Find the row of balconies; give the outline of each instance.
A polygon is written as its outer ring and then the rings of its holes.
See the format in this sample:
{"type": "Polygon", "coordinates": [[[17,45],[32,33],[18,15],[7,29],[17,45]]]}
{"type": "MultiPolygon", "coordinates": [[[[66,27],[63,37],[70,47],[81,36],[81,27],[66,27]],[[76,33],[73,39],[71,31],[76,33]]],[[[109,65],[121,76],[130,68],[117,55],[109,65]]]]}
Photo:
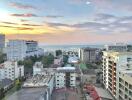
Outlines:
{"type": "Polygon", "coordinates": [[[125,91],[119,88],[119,100],[132,100],[132,92],[130,90],[129,92],[125,90],[125,91]]]}

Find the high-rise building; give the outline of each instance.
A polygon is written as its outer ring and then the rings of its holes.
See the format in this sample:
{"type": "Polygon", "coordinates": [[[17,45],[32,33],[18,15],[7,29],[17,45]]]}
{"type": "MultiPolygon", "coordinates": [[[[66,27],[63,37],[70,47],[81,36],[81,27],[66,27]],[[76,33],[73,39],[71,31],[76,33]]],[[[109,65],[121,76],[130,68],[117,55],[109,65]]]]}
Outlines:
{"type": "Polygon", "coordinates": [[[80,50],[80,58],[83,62],[87,63],[96,62],[97,61],[98,49],[94,48],[84,48],[80,50]]]}
{"type": "Polygon", "coordinates": [[[0,49],[3,49],[5,46],[5,35],[4,34],[0,34],[0,49]]]}
{"type": "Polygon", "coordinates": [[[37,41],[32,41],[18,40],[9,40],[8,44],[7,45],[6,52],[7,50],[7,59],[10,60],[24,60],[25,57],[33,56],[37,55],[36,56],[42,55],[43,54],[43,50],[39,48],[38,49],[38,45],[37,41]]]}
{"type": "MultiPolygon", "coordinates": [[[[120,100],[118,95],[119,93],[119,73],[120,71],[125,69],[129,69],[132,71],[132,69],[130,69],[131,67],[130,65],[132,64],[132,52],[116,52],[108,51],[104,51],[103,54],[103,59],[102,63],[103,62],[102,66],[103,72],[103,83],[106,89],[108,89],[108,90],[113,96],[114,97],[118,100],[120,100]]],[[[124,99],[127,100],[129,99],[124,99]]]]}

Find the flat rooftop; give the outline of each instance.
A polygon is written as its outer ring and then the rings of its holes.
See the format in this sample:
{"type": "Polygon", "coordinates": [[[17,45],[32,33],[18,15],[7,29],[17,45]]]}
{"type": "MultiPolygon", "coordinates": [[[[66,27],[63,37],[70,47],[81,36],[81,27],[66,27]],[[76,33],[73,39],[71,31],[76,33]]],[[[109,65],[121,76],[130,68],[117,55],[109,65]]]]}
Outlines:
{"type": "Polygon", "coordinates": [[[106,99],[114,100],[113,99],[113,98],[110,93],[106,90],[102,88],[95,87],[96,92],[98,93],[99,97],[106,99]]]}
{"type": "Polygon", "coordinates": [[[5,99],[7,100],[40,100],[40,97],[46,93],[47,88],[43,88],[45,87],[41,88],[23,88],[20,90],[14,93],[10,96],[5,99]]]}
{"type": "Polygon", "coordinates": [[[58,67],[57,70],[57,72],[76,72],[76,68],[74,67],[58,67]]]}
{"type": "Polygon", "coordinates": [[[39,74],[35,75],[29,79],[27,79],[27,80],[23,85],[23,87],[40,87],[47,86],[52,76],[53,75],[42,75],[39,74]]]}

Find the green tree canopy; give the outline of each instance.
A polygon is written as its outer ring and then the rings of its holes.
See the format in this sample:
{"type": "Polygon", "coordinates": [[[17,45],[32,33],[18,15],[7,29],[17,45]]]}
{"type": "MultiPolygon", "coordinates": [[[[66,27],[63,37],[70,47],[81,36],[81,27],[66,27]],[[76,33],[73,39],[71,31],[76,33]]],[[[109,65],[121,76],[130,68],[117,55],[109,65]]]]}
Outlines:
{"type": "Polygon", "coordinates": [[[56,56],[62,55],[62,50],[56,50],[56,56]]]}

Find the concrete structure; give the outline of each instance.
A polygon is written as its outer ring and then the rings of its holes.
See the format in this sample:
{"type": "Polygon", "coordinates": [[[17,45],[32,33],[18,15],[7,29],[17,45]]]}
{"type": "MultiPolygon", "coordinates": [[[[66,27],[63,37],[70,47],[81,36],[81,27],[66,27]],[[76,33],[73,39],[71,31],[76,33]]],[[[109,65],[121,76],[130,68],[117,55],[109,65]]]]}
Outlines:
{"type": "Polygon", "coordinates": [[[123,52],[127,51],[127,44],[121,43],[115,43],[117,44],[109,45],[105,45],[106,52],[107,51],[112,51],[123,52]]]}
{"type": "Polygon", "coordinates": [[[5,78],[5,79],[0,80],[0,88],[2,88],[6,91],[7,90],[13,86],[14,82],[10,79],[5,78]]]}
{"type": "Polygon", "coordinates": [[[72,64],[76,64],[79,63],[79,57],[75,56],[69,56],[68,61],[68,63],[72,64]]]}
{"type": "Polygon", "coordinates": [[[127,45],[127,49],[128,53],[130,51],[132,51],[132,45],[127,45]]]}
{"type": "Polygon", "coordinates": [[[65,49],[67,48],[63,49],[62,48],[62,53],[63,55],[74,56],[79,56],[79,48],[71,48],[65,49]]]}
{"type": "Polygon", "coordinates": [[[56,89],[60,88],[64,88],[67,87],[68,88],[77,86],[76,85],[76,71],[74,67],[59,67],[59,69],[58,67],[55,75],[56,89]]]}
{"type": "Polygon", "coordinates": [[[23,88],[20,90],[5,98],[7,100],[50,100],[50,96],[48,90],[48,88],[46,87],[40,87],[36,88],[23,88]]]}
{"type": "Polygon", "coordinates": [[[38,49],[38,45],[37,41],[33,41],[19,40],[9,40],[9,43],[8,41],[6,50],[7,54],[7,59],[10,60],[14,60],[12,61],[16,60],[16,61],[20,60],[24,60],[25,57],[33,56],[37,55],[36,56],[42,55],[43,54],[43,50],[39,48],[38,49]]]}
{"type": "MultiPolygon", "coordinates": [[[[38,99],[37,100],[51,100],[51,96],[53,89],[55,85],[55,80],[54,76],[56,75],[50,73],[53,73],[51,72],[47,72],[48,68],[47,70],[43,71],[43,73],[41,73],[37,74],[30,78],[26,80],[26,81],[23,85],[22,87],[28,91],[32,90],[30,91],[34,90],[39,89],[37,90],[41,89],[40,90],[42,89],[42,91],[39,91],[38,99]]],[[[25,97],[27,98],[23,100],[30,100],[31,97],[33,99],[31,100],[36,100],[36,99],[34,96],[34,99],[31,95],[32,95],[32,91],[31,94],[27,94],[29,95],[25,97]]],[[[23,97],[23,95],[21,94],[19,95],[23,97]]],[[[37,97],[37,94],[33,94],[36,95],[37,97]]],[[[24,89],[20,90],[23,91],[23,90],[24,89]]]]}
{"type": "Polygon", "coordinates": [[[5,46],[5,35],[4,34],[0,34],[0,49],[3,49],[5,46]]]}
{"type": "Polygon", "coordinates": [[[94,48],[84,48],[80,50],[80,59],[85,63],[87,63],[96,62],[97,60],[98,49],[94,48]]]}
{"type": "Polygon", "coordinates": [[[103,71],[103,83],[106,88],[107,89],[108,89],[111,94],[117,99],[119,99],[118,96],[119,91],[118,87],[120,86],[118,86],[119,80],[119,71],[124,69],[132,67],[130,66],[132,63],[132,52],[118,52],[104,51],[103,54],[103,63],[102,67],[103,71]]]}
{"type": "Polygon", "coordinates": [[[0,65],[0,80],[7,78],[8,79],[15,80],[17,78],[24,76],[24,66],[21,65],[20,67],[17,63],[18,62],[9,61],[7,61],[1,64],[0,65]]]}
{"type": "Polygon", "coordinates": [[[63,62],[63,58],[62,57],[58,57],[54,59],[54,65],[56,65],[61,66],[63,62]]]}
{"type": "Polygon", "coordinates": [[[54,75],[56,71],[56,68],[43,68],[43,66],[42,62],[35,62],[35,64],[33,66],[33,75],[37,75],[37,74],[42,75],[51,74],[49,75],[54,75]]]}
{"type": "Polygon", "coordinates": [[[130,69],[121,70],[119,73],[119,76],[118,81],[119,79],[118,85],[118,89],[119,91],[117,96],[119,100],[132,100],[132,68],[130,69]]]}
{"type": "Polygon", "coordinates": [[[95,87],[95,89],[99,97],[99,100],[113,100],[113,98],[109,92],[105,89],[97,87],[95,87]]]}
{"type": "Polygon", "coordinates": [[[42,74],[43,64],[40,62],[36,62],[33,66],[33,75],[40,74],[42,74]]]}

